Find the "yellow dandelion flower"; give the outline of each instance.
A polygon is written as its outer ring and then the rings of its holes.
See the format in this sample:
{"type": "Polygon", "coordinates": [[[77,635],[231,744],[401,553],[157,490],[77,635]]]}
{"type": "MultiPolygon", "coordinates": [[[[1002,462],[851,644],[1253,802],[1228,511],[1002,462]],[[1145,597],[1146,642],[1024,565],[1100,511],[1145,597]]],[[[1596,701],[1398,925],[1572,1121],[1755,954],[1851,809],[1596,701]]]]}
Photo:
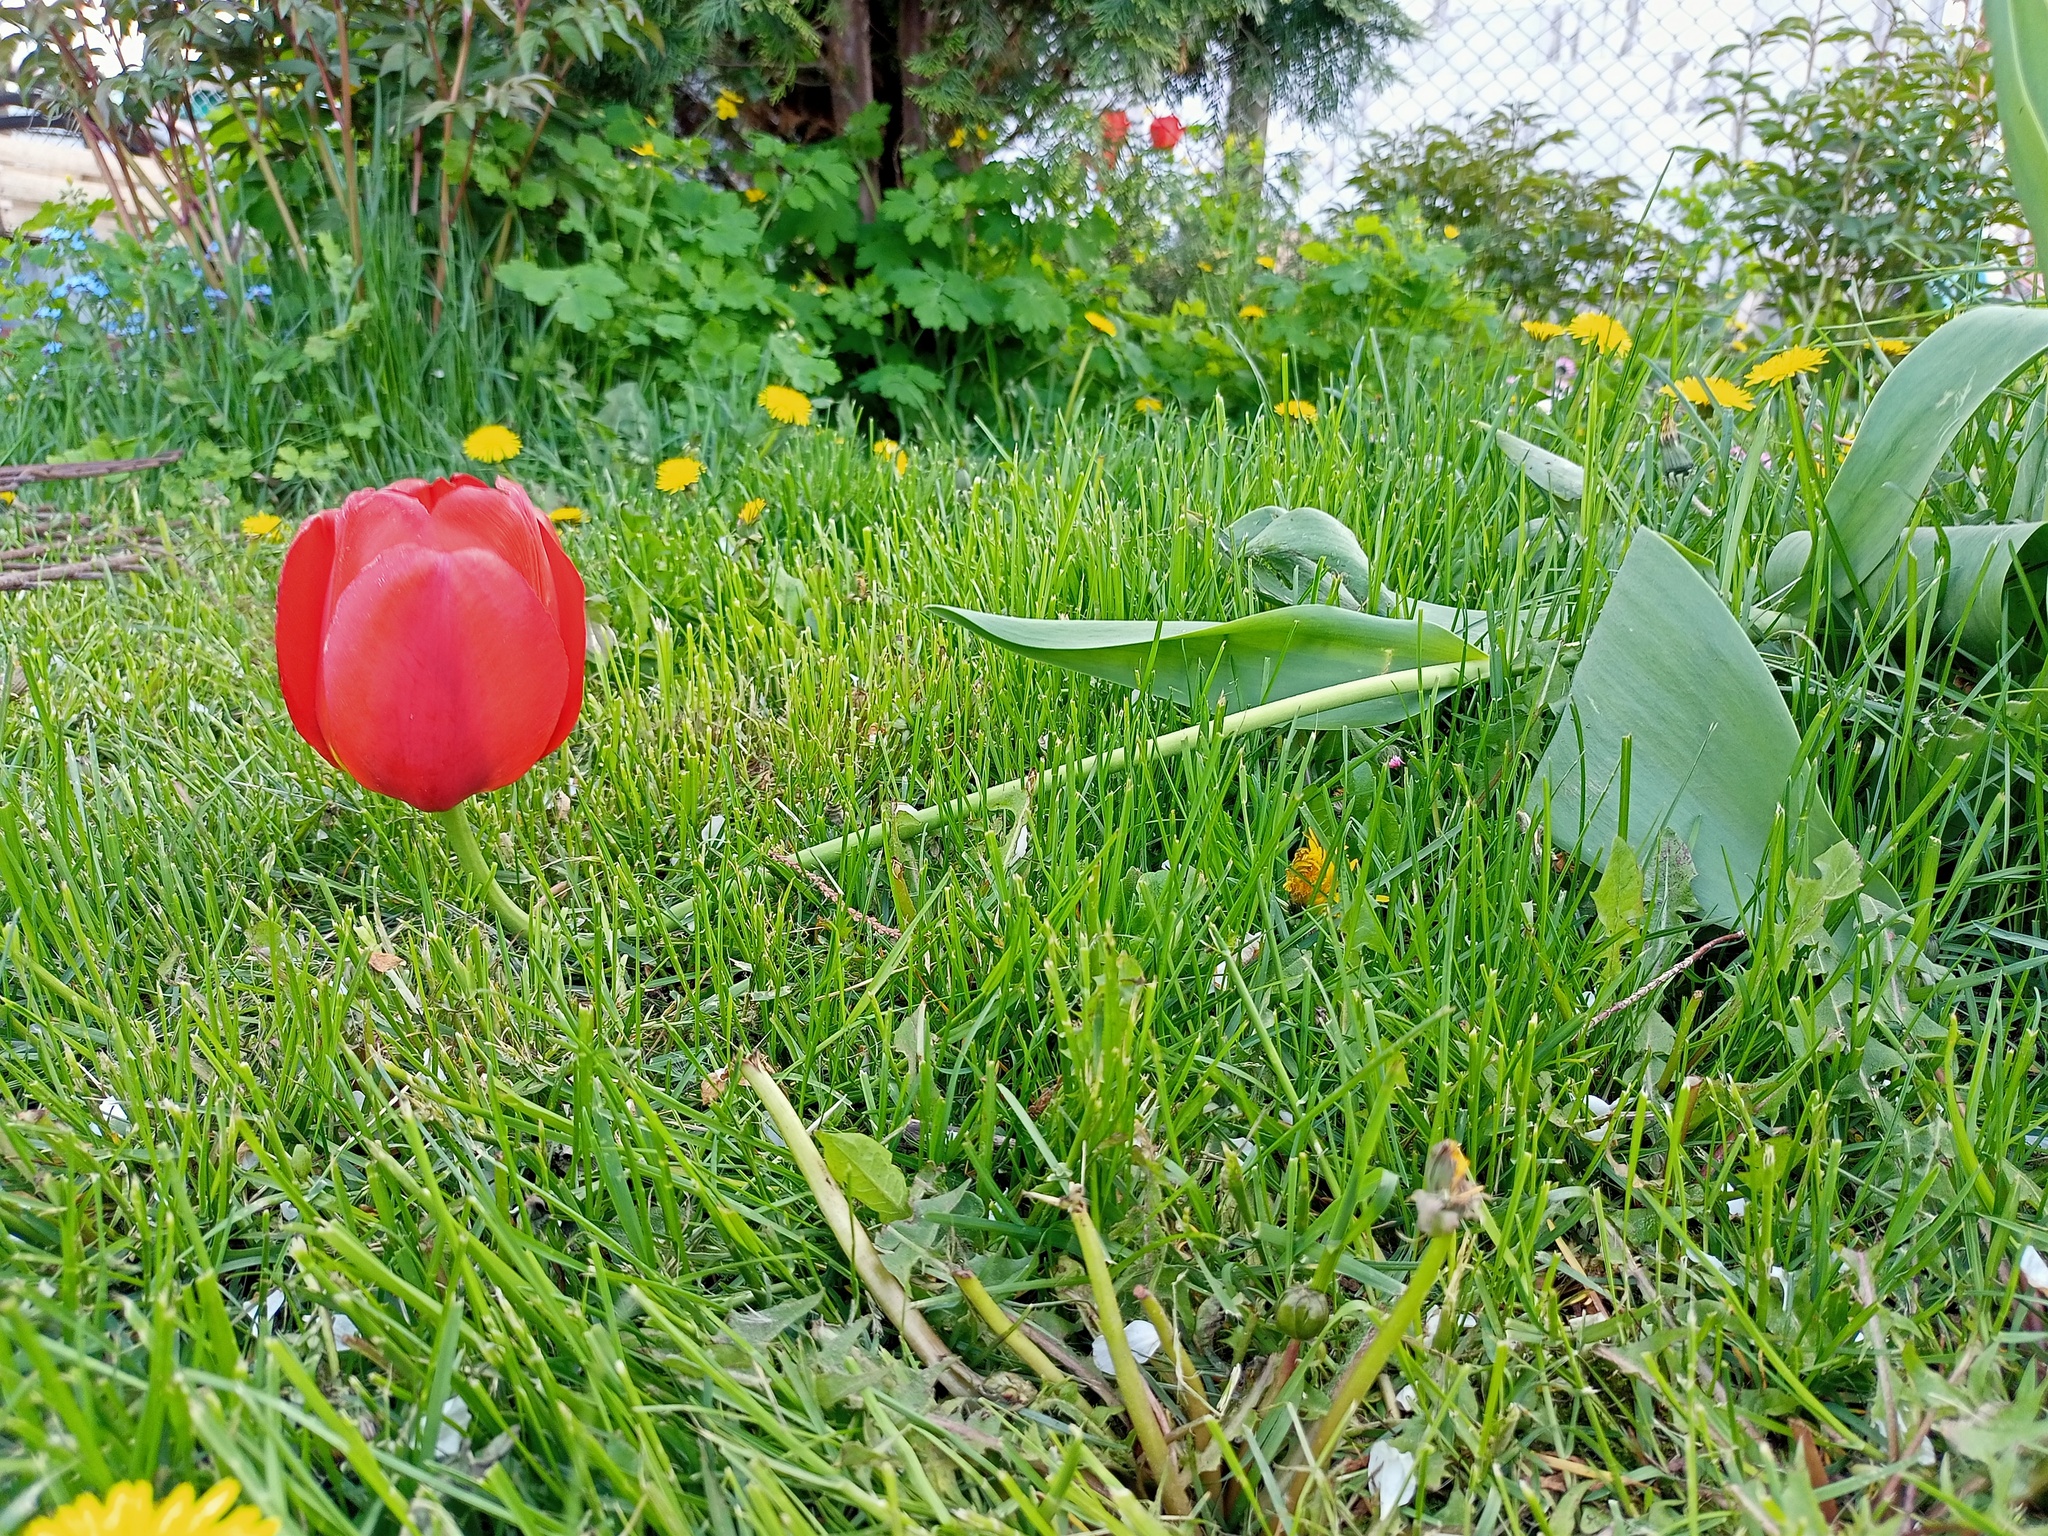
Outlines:
{"type": "Polygon", "coordinates": [[[977,125],[974,130],[977,139],[983,142],[989,142],[993,137],[992,130],[984,126],[977,125]]]}
{"type": "Polygon", "coordinates": [[[148,1482],[136,1481],[115,1484],[102,1499],[89,1493],[26,1526],[21,1536],[274,1536],[280,1524],[250,1505],[235,1506],[241,1491],[236,1481],[229,1479],[216,1483],[202,1500],[189,1484],[180,1485],[159,1503],[148,1482]]]}
{"type": "Polygon", "coordinates": [[[1665,387],[1660,393],[1668,395],[1675,389],[1675,393],[1696,406],[1704,408],[1709,406],[1712,402],[1706,387],[1698,377],[1689,376],[1675,381],[1675,385],[1665,387]]]}
{"type": "Polygon", "coordinates": [[[1315,422],[1318,418],[1319,412],[1317,407],[1311,402],[1297,398],[1285,400],[1277,403],[1274,408],[1277,414],[1289,418],[1306,422],[1315,422]]]}
{"type": "MultiPolygon", "coordinates": [[[[1285,895],[1292,905],[1302,908],[1335,904],[1339,897],[1337,867],[1312,830],[1290,861],[1284,881],[1285,895]]],[[[1359,866],[1354,859],[1350,867],[1355,872],[1359,866]]]]}
{"type": "Polygon", "coordinates": [[[274,514],[255,514],[241,519],[240,530],[244,536],[253,540],[276,540],[283,523],[282,518],[274,514]]]}
{"type": "Polygon", "coordinates": [[[548,514],[550,521],[557,526],[581,524],[588,520],[584,509],[574,505],[564,505],[555,508],[548,514]]]}
{"type": "Polygon", "coordinates": [[[714,115],[721,121],[730,121],[736,118],[745,99],[729,89],[721,89],[714,103],[714,115]]]}
{"type": "Polygon", "coordinates": [[[781,385],[769,385],[762,389],[757,397],[757,403],[772,418],[782,425],[801,426],[809,424],[812,413],[812,404],[808,397],[793,388],[781,385]]]}
{"type": "Polygon", "coordinates": [[[1524,320],[1520,323],[1522,329],[1530,336],[1540,342],[1554,339],[1566,333],[1566,327],[1559,323],[1546,320],[1524,320]]]}
{"type": "Polygon", "coordinates": [[[1084,313],[1084,320],[1090,327],[1107,336],[1114,336],[1118,333],[1115,321],[1100,312],[1091,310],[1084,313]]]}
{"type": "Polygon", "coordinates": [[[765,498],[755,497],[744,502],[738,511],[738,520],[744,526],[751,526],[758,522],[768,506],[765,498]]]}
{"type": "Polygon", "coordinates": [[[1746,390],[1732,381],[1715,375],[1705,377],[1704,384],[1715,405],[1741,411],[1753,410],[1755,404],[1754,397],[1746,390]]]}
{"type": "Polygon", "coordinates": [[[909,458],[906,451],[899,449],[893,457],[892,464],[896,475],[899,479],[906,473],[909,463],[909,458]]]}
{"type": "Polygon", "coordinates": [[[632,154],[643,157],[651,157],[655,155],[657,149],[651,139],[633,147],[632,154]]]}
{"type": "Polygon", "coordinates": [[[1205,273],[1211,273],[1215,270],[1212,264],[1206,261],[1198,261],[1197,264],[1199,270],[1205,273]]]}
{"type": "Polygon", "coordinates": [[[522,441],[514,431],[499,424],[491,423],[479,427],[466,436],[462,443],[462,451],[467,458],[478,463],[495,464],[509,461],[519,456],[522,450],[522,441]]]}
{"type": "Polygon", "coordinates": [[[7,490],[0,490],[0,504],[11,505],[15,503],[17,497],[15,492],[7,490]]]}
{"type": "Polygon", "coordinates": [[[745,201],[751,204],[758,203],[766,199],[767,195],[766,191],[758,187],[749,187],[744,190],[743,195],[745,201]]]}
{"type": "Polygon", "coordinates": [[[1633,344],[1626,328],[1612,317],[1597,311],[1585,311],[1574,317],[1566,328],[1567,333],[1575,340],[1595,346],[1603,354],[1626,355],[1633,344]]]}
{"type": "Polygon", "coordinates": [[[872,446],[872,453],[879,458],[887,458],[895,453],[900,445],[895,441],[885,437],[876,440],[872,446]]]}
{"type": "Polygon", "coordinates": [[[1459,238],[1461,232],[1460,227],[1454,224],[1446,224],[1443,228],[1443,235],[1446,240],[1455,240],[1459,238]]]}
{"type": "Polygon", "coordinates": [[[1905,356],[1911,349],[1913,344],[1910,340],[1898,338],[1879,338],[1875,344],[1886,357],[1897,358],[1905,356]]]}
{"type": "Polygon", "coordinates": [[[659,492],[676,493],[693,487],[702,477],[704,465],[692,455],[667,458],[657,466],[656,485],[659,492]]]}
{"type": "Polygon", "coordinates": [[[1141,413],[1158,413],[1163,411],[1163,402],[1156,397],[1146,395],[1138,397],[1134,404],[1134,409],[1141,413]]]}
{"type": "Polygon", "coordinates": [[[1749,370],[1743,382],[1752,386],[1776,384],[1797,376],[1817,371],[1827,359],[1824,349],[1807,345],[1789,347],[1765,359],[1749,370]]]}
{"type": "Polygon", "coordinates": [[[1269,271],[1274,271],[1277,267],[1275,258],[1268,255],[1261,255],[1256,258],[1256,264],[1269,271]]]}
{"type": "Polygon", "coordinates": [[[1240,307],[1237,313],[1239,318],[1253,320],[1266,318],[1268,312],[1261,306],[1255,303],[1246,303],[1240,307]]]}
{"type": "Polygon", "coordinates": [[[963,126],[955,129],[948,139],[948,147],[955,149],[963,147],[967,138],[967,129],[963,126]]]}

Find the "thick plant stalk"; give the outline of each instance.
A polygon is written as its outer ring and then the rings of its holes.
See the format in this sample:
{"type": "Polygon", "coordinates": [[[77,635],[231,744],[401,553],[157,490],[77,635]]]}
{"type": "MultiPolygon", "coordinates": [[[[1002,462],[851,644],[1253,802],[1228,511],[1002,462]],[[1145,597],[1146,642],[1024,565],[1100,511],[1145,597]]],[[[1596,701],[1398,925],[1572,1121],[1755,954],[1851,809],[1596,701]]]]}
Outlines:
{"type": "Polygon", "coordinates": [[[507,925],[522,936],[530,936],[533,925],[531,916],[518,905],[499,883],[477,842],[463,806],[459,804],[446,811],[429,813],[446,830],[460,865],[481,890],[492,909],[507,925]]]}
{"type": "Polygon", "coordinates": [[[1056,1385],[1069,1379],[1050,1358],[1025,1332],[1022,1323],[1008,1315],[975,1274],[963,1266],[952,1269],[952,1279],[978,1318],[994,1332],[998,1341],[1047,1385],[1056,1385]]]}
{"type": "Polygon", "coordinates": [[[1150,1390],[1128,1343],[1104,1246],[1090,1215],[1085,1197],[1075,1185],[1061,1204],[1068,1213],[1080,1244],[1100,1325],[1115,1368],[1119,1393],[1159,1487],[1160,1506],[1168,1515],[1186,1515],[1190,1508],[1178,1464],[1166,1443],[1150,1390]]]}
{"type": "Polygon", "coordinates": [[[803,1175],[831,1231],[879,1308],[923,1362],[940,1371],[940,1383],[957,1397],[978,1396],[981,1385],[979,1378],[950,1350],[922,1314],[912,1306],[902,1286],[882,1264],[875,1248],[856,1218],[849,1201],[828,1170],[806,1126],[773,1077],[764,1056],[755,1052],[741,1064],[741,1074],[760,1100],[803,1175]]]}
{"type": "Polygon", "coordinates": [[[1132,748],[1123,747],[1065,763],[931,807],[900,809],[893,818],[798,851],[793,858],[805,868],[827,868],[848,856],[880,848],[890,835],[905,839],[919,837],[981,811],[1000,809],[1022,810],[1032,791],[1074,780],[1120,773],[1141,761],[1168,759],[1182,755],[1209,739],[1228,740],[1251,732],[1286,725],[1313,714],[1404,693],[1424,693],[1461,684],[1486,674],[1488,662],[1482,660],[1442,664],[1359,679],[1247,709],[1159,736],[1132,748]]]}
{"type": "Polygon", "coordinates": [[[1198,1475],[1212,1501],[1221,1509],[1222,1491],[1220,1472],[1201,1462],[1212,1441],[1211,1424],[1216,1416],[1203,1391],[1192,1360],[1183,1345],[1174,1322],[1148,1287],[1138,1286],[1132,1292],[1169,1351],[1174,1365],[1176,1391],[1184,1418],[1188,1421],[1198,1458],[1198,1475]]]}

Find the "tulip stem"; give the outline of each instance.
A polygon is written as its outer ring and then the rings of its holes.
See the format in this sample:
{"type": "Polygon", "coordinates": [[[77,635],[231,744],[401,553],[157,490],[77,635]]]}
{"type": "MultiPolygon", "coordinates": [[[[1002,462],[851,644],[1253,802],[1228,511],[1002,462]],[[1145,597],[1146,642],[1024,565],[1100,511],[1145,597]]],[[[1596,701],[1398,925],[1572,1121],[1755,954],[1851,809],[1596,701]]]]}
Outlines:
{"type": "Polygon", "coordinates": [[[529,936],[533,920],[502,887],[479,846],[463,805],[459,804],[449,810],[429,813],[445,830],[454,848],[458,864],[481,889],[490,907],[506,925],[522,936],[529,936]]]}

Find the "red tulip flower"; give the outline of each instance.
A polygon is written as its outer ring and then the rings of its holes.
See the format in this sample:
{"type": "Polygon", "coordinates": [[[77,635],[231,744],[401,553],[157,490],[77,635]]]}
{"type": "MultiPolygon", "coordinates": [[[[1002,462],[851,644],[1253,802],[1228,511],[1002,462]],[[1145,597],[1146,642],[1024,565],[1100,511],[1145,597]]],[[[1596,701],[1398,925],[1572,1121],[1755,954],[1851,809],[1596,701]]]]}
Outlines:
{"type": "Polygon", "coordinates": [[[1155,149],[1171,150],[1181,141],[1185,130],[1176,115],[1167,115],[1153,118],[1149,127],[1150,140],[1155,149]]]}
{"type": "Polygon", "coordinates": [[[1128,135],[1130,126],[1129,114],[1122,110],[1108,110],[1101,114],[1102,137],[1107,145],[1116,146],[1124,142],[1128,135]]]}
{"type": "Polygon", "coordinates": [[[428,483],[413,479],[357,492],[305,522],[286,554],[278,593],[275,634],[281,689],[292,723],[317,752],[367,788],[431,812],[450,810],[468,797],[513,783],[564,741],[579,715],[583,691],[585,622],[583,582],[547,520],[517,483],[501,478],[494,489],[467,474],[428,483]]]}

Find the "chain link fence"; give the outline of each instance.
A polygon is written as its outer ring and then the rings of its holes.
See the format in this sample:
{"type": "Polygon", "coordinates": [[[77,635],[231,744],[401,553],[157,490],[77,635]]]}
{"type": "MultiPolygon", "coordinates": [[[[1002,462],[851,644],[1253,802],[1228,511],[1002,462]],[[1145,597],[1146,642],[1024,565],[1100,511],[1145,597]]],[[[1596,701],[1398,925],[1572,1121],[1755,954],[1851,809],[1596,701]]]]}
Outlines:
{"type": "MultiPolygon", "coordinates": [[[[1276,122],[1270,147],[1294,156],[1309,208],[1343,200],[1345,180],[1364,156],[1370,134],[1481,117],[1495,109],[1521,103],[1577,134],[1557,155],[1573,169],[1628,176],[1641,194],[1685,180],[1691,160],[1682,150],[1714,140],[1725,148],[1731,125],[1703,122],[1716,55],[1725,48],[1743,50],[1733,62],[1748,63],[1747,38],[1792,14],[1847,23],[1882,34],[1903,20],[1931,28],[1960,28],[1976,21],[1975,5],[1955,0],[1478,0],[1406,0],[1424,36],[1395,57],[1392,83],[1363,93],[1353,110],[1318,128],[1276,122]]],[[[1843,62],[1839,49],[1782,47],[1754,61],[1796,81],[1843,62]]]]}

